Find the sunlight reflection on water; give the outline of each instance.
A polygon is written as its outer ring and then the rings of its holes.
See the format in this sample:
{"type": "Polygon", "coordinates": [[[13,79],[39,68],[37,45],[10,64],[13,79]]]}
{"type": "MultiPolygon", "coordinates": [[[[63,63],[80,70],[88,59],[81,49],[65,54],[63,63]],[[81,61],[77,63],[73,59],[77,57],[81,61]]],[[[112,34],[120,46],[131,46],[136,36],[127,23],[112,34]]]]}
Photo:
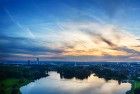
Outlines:
{"type": "Polygon", "coordinates": [[[30,83],[27,85],[20,88],[20,90],[22,94],[125,94],[126,92],[127,91],[131,89],[131,84],[129,83],[124,83],[118,84],[118,81],[113,80],[109,80],[107,83],[103,78],[98,78],[98,77],[93,75],[93,74],[89,77],[87,78],[89,79],[79,80],[74,78],[72,79],[61,79],[59,74],[55,72],[49,72],[49,74],[50,76],[43,78],[40,79],[30,83]]]}

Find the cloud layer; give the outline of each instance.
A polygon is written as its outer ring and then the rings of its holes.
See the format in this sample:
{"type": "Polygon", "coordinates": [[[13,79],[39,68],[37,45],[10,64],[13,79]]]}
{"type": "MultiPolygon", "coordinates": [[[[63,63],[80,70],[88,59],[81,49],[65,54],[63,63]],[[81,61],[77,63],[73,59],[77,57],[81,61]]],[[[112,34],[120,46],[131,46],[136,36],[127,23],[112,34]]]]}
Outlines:
{"type": "Polygon", "coordinates": [[[89,58],[96,58],[95,61],[98,59],[96,57],[100,58],[99,61],[105,60],[108,61],[112,61],[116,60],[121,61],[134,60],[138,60],[140,59],[139,54],[140,56],[140,42],[139,37],[135,36],[134,35],[119,27],[113,25],[109,25],[89,22],[74,23],[68,22],[64,22],[66,23],[59,23],[53,26],[49,26],[43,27],[47,30],[49,30],[49,32],[48,32],[41,29],[38,30],[43,30],[38,33],[36,32],[35,32],[31,34],[35,37],[34,38],[30,37],[23,37],[25,38],[17,37],[11,37],[5,36],[1,37],[1,41],[0,43],[2,44],[1,51],[1,56],[4,55],[12,55],[16,57],[16,56],[29,57],[41,57],[49,59],[55,58],[58,59],[69,59],[75,57],[82,58],[86,60],[87,56],[89,61],[89,58]]]}
{"type": "Polygon", "coordinates": [[[64,51],[60,54],[63,56],[113,56],[117,57],[122,56],[126,56],[129,58],[138,58],[140,53],[140,42],[137,37],[132,34],[131,34],[124,30],[119,27],[111,25],[100,24],[96,23],[60,23],[54,33],[52,29],[52,32],[46,34],[46,36],[42,37],[44,40],[50,42],[46,45],[50,48],[51,48],[64,51]],[[57,33],[56,31],[57,29],[57,33]]]}

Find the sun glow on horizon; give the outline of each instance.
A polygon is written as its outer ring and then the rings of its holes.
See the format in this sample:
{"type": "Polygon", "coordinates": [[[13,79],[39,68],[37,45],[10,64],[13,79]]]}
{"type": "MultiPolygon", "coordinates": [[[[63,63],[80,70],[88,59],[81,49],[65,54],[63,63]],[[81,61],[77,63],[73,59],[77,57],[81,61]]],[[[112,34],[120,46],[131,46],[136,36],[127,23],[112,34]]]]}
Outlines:
{"type": "Polygon", "coordinates": [[[135,35],[131,34],[124,30],[119,28],[112,25],[105,25],[94,23],[87,23],[89,24],[83,23],[78,24],[76,23],[66,23],[62,25],[61,24],[62,31],[57,32],[55,33],[51,33],[44,37],[45,40],[50,42],[46,45],[50,48],[56,49],[62,51],[61,55],[66,56],[107,56],[105,55],[112,56],[131,56],[134,52],[139,52],[140,49],[139,44],[140,46],[140,42],[135,35]],[[46,39],[48,35],[51,40],[46,39]]]}
{"type": "Polygon", "coordinates": [[[140,11],[139,2],[129,0],[125,0],[120,2],[120,0],[108,0],[110,1],[102,0],[87,0],[89,1],[81,0],[69,0],[71,1],[64,0],[60,1],[56,0],[52,1],[53,0],[30,0],[32,1],[24,0],[18,0],[10,1],[12,0],[4,1],[6,0],[1,0],[1,7],[0,16],[1,20],[0,27],[0,45],[2,45],[0,49],[0,59],[4,60],[15,59],[17,60],[17,58],[24,60],[30,58],[38,57],[47,60],[60,60],[64,61],[68,59],[73,61],[73,57],[77,58],[78,57],[80,61],[86,60],[97,61],[115,61],[117,57],[118,61],[139,61],[140,51],[140,20],[139,22],[140,16],[140,11]]]}

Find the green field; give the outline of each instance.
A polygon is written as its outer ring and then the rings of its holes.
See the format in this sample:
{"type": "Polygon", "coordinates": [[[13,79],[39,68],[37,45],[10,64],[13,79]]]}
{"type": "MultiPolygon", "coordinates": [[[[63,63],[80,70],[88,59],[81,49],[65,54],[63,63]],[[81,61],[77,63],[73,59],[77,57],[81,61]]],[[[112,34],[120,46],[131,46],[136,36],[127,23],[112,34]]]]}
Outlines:
{"type": "Polygon", "coordinates": [[[134,81],[132,84],[132,94],[139,94],[140,92],[140,81],[134,81]]]}
{"type": "Polygon", "coordinates": [[[24,79],[20,79],[12,78],[10,79],[10,78],[2,81],[0,81],[0,94],[20,94],[20,92],[19,88],[24,85],[30,82],[31,81],[24,79]]]}
{"type": "Polygon", "coordinates": [[[19,91],[20,87],[21,87],[31,82],[32,81],[36,80],[34,79],[40,79],[38,78],[49,76],[46,73],[46,67],[42,66],[23,66],[11,65],[13,66],[9,65],[0,65],[0,94],[20,94],[20,89],[19,91]]]}
{"type": "Polygon", "coordinates": [[[140,81],[135,81],[133,84],[134,89],[140,89],[140,81]]]}

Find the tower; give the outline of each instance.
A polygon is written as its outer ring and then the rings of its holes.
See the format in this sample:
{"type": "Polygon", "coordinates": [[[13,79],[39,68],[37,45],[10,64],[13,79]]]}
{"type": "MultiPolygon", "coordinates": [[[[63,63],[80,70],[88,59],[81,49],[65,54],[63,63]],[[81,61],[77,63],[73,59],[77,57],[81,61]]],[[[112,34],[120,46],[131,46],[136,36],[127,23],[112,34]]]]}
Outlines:
{"type": "Polygon", "coordinates": [[[29,61],[28,59],[28,65],[32,64],[31,63],[30,59],[29,61]]]}
{"type": "Polygon", "coordinates": [[[39,64],[39,58],[35,58],[37,59],[37,64],[39,64]]]}
{"type": "Polygon", "coordinates": [[[76,61],[75,62],[74,66],[76,67],[77,66],[76,61]]]}

